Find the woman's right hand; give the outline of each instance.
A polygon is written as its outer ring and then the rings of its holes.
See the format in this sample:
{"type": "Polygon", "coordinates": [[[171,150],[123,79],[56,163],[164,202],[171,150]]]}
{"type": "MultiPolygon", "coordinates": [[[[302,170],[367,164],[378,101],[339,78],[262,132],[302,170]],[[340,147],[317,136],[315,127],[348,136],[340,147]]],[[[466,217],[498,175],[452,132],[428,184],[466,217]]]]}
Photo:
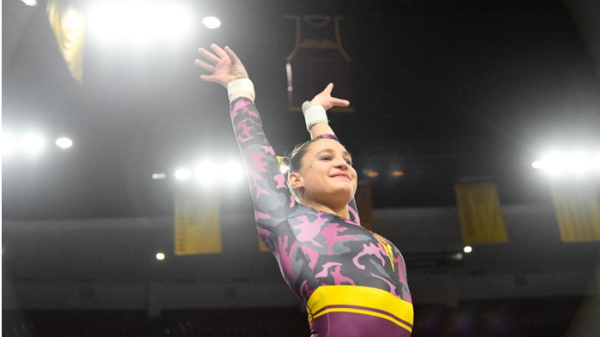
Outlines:
{"type": "Polygon", "coordinates": [[[208,63],[198,59],[195,60],[195,64],[211,73],[211,75],[202,75],[199,77],[203,80],[218,83],[226,87],[229,82],[237,79],[248,78],[248,73],[240,60],[236,55],[229,47],[221,48],[215,44],[211,44],[211,48],[216,54],[216,55],[203,48],[201,48],[197,51],[205,57],[210,63],[208,63]]]}

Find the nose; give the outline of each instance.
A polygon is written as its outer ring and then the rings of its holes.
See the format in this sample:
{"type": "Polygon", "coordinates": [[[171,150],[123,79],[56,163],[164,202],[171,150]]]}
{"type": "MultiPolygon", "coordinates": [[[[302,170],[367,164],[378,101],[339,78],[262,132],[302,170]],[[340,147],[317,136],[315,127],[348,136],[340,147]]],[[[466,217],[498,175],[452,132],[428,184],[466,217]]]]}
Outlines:
{"type": "Polygon", "coordinates": [[[345,159],[341,158],[343,159],[337,159],[336,164],[335,162],[335,167],[341,169],[345,170],[348,169],[348,165],[349,166],[345,159]]]}

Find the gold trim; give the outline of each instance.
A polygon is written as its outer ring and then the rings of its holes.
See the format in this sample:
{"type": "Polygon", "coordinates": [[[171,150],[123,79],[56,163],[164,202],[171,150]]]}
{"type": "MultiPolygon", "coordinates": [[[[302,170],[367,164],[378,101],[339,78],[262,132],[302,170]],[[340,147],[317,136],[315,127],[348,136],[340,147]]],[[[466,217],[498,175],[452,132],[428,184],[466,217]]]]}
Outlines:
{"type": "Polygon", "coordinates": [[[330,23],[332,17],[328,16],[315,16],[309,15],[307,16],[303,16],[303,19],[305,23],[312,27],[317,28],[321,28],[325,26],[330,23]],[[324,20],[323,22],[319,23],[315,23],[310,21],[312,19],[320,20],[324,20]]]}
{"type": "Polygon", "coordinates": [[[342,46],[341,41],[341,37],[340,33],[339,24],[340,17],[335,17],[335,26],[336,42],[339,50],[343,57],[349,62],[351,62],[351,59],[342,46]]]}
{"type": "Polygon", "coordinates": [[[361,314],[373,316],[385,319],[390,321],[395,324],[400,326],[412,333],[412,328],[402,322],[395,319],[389,316],[367,310],[356,309],[346,308],[334,308],[328,309],[323,311],[317,315],[313,317],[313,320],[325,314],[332,312],[348,312],[361,314]]]}
{"type": "Polygon", "coordinates": [[[340,285],[331,285],[329,286],[322,286],[316,289],[307,302],[307,309],[309,313],[309,322],[322,315],[329,312],[351,312],[364,314],[378,317],[385,318],[410,331],[413,329],[402,322],[387,315],[368,310],[373,309],[386,312],[412,325],[414,316],[412,303],[403,300],[382,289],[362,286],[340,285]],[[363,307],[366,309],[356,308],[328,308],[329,306],[345,305],[363,307]],[[319,312],[316,316],[312,315],[319,312]]]}
{"type": "Polygon", "coordinates": [[[301,30],[300,23],[300,17],[296,16],[294,16],[294,18],[296,22],[296,39],[295,46],[292,52],[288,55],[286,59],[288,63],[290,62],[297,53],[300,48],[300,37],[301,39],[300,32],[300,28],[301,30]]]}

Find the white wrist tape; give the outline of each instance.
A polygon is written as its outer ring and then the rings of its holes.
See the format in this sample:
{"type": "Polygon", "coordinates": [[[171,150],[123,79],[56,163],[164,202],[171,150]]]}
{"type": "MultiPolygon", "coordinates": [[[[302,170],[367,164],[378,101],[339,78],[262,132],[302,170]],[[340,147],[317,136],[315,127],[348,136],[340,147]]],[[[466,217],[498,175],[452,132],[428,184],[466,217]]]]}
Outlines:
{"type": "Polygon", "coordinates": [[[235,80],[231,81],[227,84],[228,96],[230,98],[231,98],[233,94],[239,91],[242,91],[251,94],[253,102],[255,99],[255,93],[254,86],[251,80],[247,78],[242,78],[235,80]]]}
{"type": "Polygon", "coordinates": [[[307,129],[309,133],[312,126],[318,123],[324,123],[328,124],[328,121],[326,111],[323,106],[306,101],[303,103],[302,108],[304,115],[306,123],[307,129]]]}

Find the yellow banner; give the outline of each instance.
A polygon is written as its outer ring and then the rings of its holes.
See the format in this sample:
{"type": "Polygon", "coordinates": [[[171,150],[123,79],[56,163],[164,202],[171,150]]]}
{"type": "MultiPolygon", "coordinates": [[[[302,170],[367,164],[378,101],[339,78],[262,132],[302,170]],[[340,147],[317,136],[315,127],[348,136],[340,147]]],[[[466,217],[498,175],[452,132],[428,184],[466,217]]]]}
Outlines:
{"type": "Polygon", "coordinates": [[[60,51],[68,66],[73,78],[80,82],[82,81],[82,64],[84,40],[84,29],[85,31],[84,17],[82,13],[70,6],[61,7],[59,0],[49,0],[47,4],[47,11],[50,24],[55,34],[60,51]]]}
{"type": "Polygon", "coordinates": [[[363,227],[373,232],[375,231],[374,225],[374,221],[372,205],[371,192],[370,186],[366,184],[359,185],[355,194],[355,200],[358,210],[357,210],[360,218],[360,222],[363,227]]]}
{"type": "Polygon", "coordinates": [[[206,193],[182,193],[175,196],[175,214],[174,218],[175,238],[175,255],[205,254],[212,253],[219,253],[222,251],[219,215],[219,199],[218,195],[206,193]]]}
{"type": "Polygon", "coordinates": [[[582,182],[575,183],[571,182],[553,183],[552,190],[556,213],[562,240],[566,242],[600,241],[600,209],[597,195],[594,184],[582,182]]]}
{"type": "Polygon", "coordinates": [[[455,188],[458,210],[465,244],[477,244],[488,243],[507,242],[508,238],[501,210],[498,196],[495,184],[489,183],[474,183],[472,184],[456,184],[455,188]]]}

